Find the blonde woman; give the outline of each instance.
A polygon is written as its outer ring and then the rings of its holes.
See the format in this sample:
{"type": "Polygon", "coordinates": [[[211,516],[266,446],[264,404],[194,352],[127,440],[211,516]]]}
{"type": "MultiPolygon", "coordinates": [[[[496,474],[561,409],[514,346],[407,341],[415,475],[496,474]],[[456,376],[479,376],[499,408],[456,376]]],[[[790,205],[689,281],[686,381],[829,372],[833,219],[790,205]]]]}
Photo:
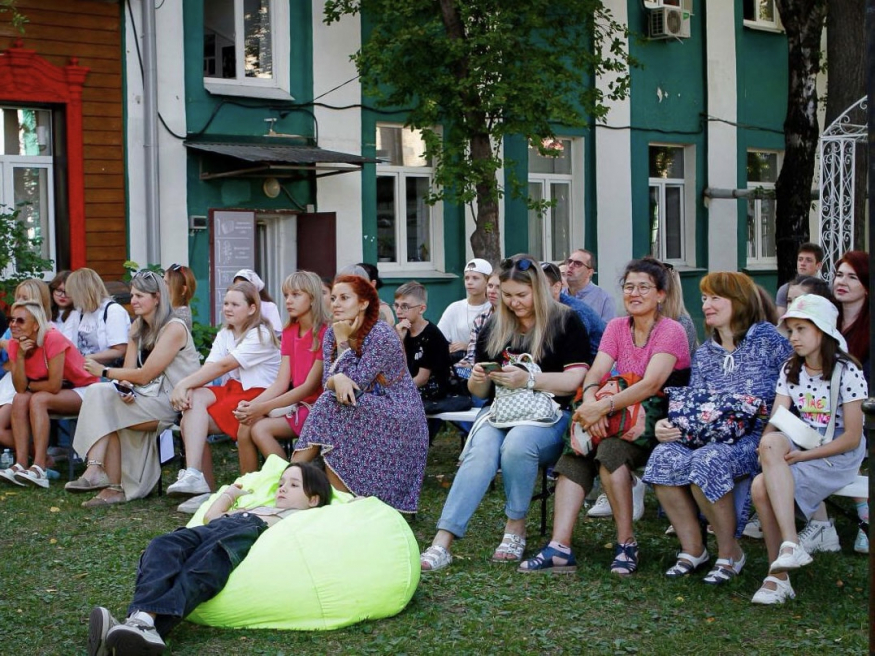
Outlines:
{"type": "Polygon", "coordinates": [[[49,413],[78,414],[87,387],[99,379],[83,370],[84,359],[72,343],[50,324],[42,303],[35,301],[16,302],[12,308],[12,338],[9,343],[11,374],[16,393],[12,403],[12,432],[15,445],[16,461],[14,465],[0,473],[0,477],[4,482],[19,485],[32,485],[45,488],[49,486],[46,470],[47,449],[49,440],[49,413]],[[27,468],[30,439],[33,439],[34,459],[31,467],[27,468]]]}
{"type": "Polygon", "coordinates": [[[87,268],[82,268],[71,273],[65,282],[65,293],[73,303],[75,309],[64,324],[63,331],[65,336],[74,343],[82,354],[105,365],[123,360],[126,352],[130,327],[130,318],[126,310],[120,305],[112,300],[102,280],[94,270],[87,268]]]}
{"type": "Polygon", "coordinates": [[[176,410],[184,413],[180,424],[186,452],[186,469],[180,470],[177,482],[167,488],[170,496],[197,496],[211,491],[212,464],[206,441],[207,436],[212,433],[226,433],[236,441],[240,424],[234,413],[241,401],[252,401],[276,380],[281,360],[279,345],[271,323],[261,314],[261,303],[258,291],[252,283],[243,281],[232,284],[225,294],[223,306],[224,326],[217,335],[208,358],[201,368],[176,384],[171,396],[171,404],[176,410]],[[218,377],[226,381],[222,385],[209,386],[218,377]]]}
{"type": "Polygon", "coordinates": [[[258,451],[266,458],[272,453],[284,458],[284,452],[277,440],[298,437],[309,412],[309,406],[315,403],[322,391],[323,360],[322,343],[329,319],[322,298],[320,278],[314,273],[302,271],[288,276],[283,284],[282,289],[289,318],[281,338],[281,363],[277,377],[264,392],[251,401],[241,401],[234,413],[241,425],[238,431],[238,455],[242,474],[258,469],[258,451]],[[269,416],[270,411],[294,405],[293,410],[280,417],[269,416]]]}
{"type": "Polygon", "coordinates": [[[131,281],[131,305],[136,316],[131,332],[124,367],[107,367],[91,358],[86,359],[85,368],[95,376],[99,375],[112,381],[91,386],[86,393],[80,414],[89,419],[78,422],[73,444],[75,450],[86,458],[87,468],[80,478],[67,484],[64,489],[71,492],[100,491],[96,497],[83,503],[83,507],[98,507],[144,497],[150,493],[161,475],[156,440],[157,433],[176,422],[178,415],[169,402],[175,384],[198,369],[199,359],[190,334],[183,321],[173,314],[168,292],[160,274],[146,270],[136,274],[131,281]]]}

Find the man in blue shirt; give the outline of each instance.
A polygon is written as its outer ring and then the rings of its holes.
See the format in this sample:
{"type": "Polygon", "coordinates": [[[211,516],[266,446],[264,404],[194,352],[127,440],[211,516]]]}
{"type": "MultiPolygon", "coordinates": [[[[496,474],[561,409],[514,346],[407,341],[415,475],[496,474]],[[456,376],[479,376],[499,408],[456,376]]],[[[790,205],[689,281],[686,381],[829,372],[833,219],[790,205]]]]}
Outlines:
{"type": "Polygon", "coordinates": [[[592,308],[582,301],[562,292],[561,272],[557,266],[549,262],[543,262],[541,266],[548,280],[553,299],[562,304],[567,306],[576,312],[587,330],[592,358],[594,359],[598,351],[598,347],[606,324],[592,308]]]}
{"type": "Polygon", "coordinates": [[[595,310],[602,320],[606,323],[616,316],[616,303],[610,295],[591,281],[595,270],[595,256],[585,249],[576,249],[566,260],[567,269],[566,273],[567,289],[568,294],[582,301],[595,310]]]}

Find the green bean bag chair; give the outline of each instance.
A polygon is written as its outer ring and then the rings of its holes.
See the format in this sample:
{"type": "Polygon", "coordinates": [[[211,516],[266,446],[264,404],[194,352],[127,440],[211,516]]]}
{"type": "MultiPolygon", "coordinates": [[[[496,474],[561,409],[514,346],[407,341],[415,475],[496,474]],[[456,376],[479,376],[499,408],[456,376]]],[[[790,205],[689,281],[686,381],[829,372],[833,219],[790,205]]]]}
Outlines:
{"type": "MultiPolygon", "coordinates": [[[[413,534],[402,515],[373,496],[351,502],[352,495],[335,493],[331,505],[294,514],[263,533],[245,559],[232,574],[225,588],[214,598],[200,605],[187,619],[193,623],[226,628],[261,628],[303,630],[328,630],[350,625],[364,620],[390,617],[403,610],[415,592],[420,577],[419,550],[413,534]]],[[[277,456],[270,456],[261,471],[237,479],[254,493],[239,500],[246,507],[272,504],[281,473],[288,463],[277,456]]],[[[188,525],[196,526],[220,491],[204,503],[188,525]]]]}

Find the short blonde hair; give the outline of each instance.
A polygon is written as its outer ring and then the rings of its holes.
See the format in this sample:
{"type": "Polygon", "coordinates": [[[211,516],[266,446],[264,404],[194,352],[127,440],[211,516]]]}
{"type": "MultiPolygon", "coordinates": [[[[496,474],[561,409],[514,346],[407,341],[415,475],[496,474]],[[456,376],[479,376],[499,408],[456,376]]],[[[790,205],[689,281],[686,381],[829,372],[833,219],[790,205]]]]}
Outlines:
{"type": "Polygon", "coordinates": [[[394,298],[397,299],[404,296],[410,296],[421,302],[423,304],[427,304],[427,289],[421,284],[414,280],[403,284],[397,288],[394,294],[394,298]]]}
{"type": "Polygon", "coordinates": [[[23,281],[16,287],[15,292],[16,299],[23,291],[28,296],[28,300],[35,301],[42,303],[46,316],[51,318],[52,312],[52,307],[51,292],[48,285],[42,280],[31,278],[23,281]]]}
{"type": "Polygon", "coordinates": [[[15,309],[22,309],[31,314],[36,321],[38,326],[38,330],[36,338],[36,342],[39,347],[43,347],[45,336],[50,327],[49,321],[41,303],[39,301],[32,300],[13,303],[11,310],[14,314],[15,309]]]}

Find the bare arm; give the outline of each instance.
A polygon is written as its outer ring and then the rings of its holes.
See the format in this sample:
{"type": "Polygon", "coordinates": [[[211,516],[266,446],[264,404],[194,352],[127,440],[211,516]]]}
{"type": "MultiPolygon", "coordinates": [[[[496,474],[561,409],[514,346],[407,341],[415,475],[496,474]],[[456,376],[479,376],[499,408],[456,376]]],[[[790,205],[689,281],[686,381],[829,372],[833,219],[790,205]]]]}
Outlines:
{"type": "MultiPolygon", "coordinates": [[[[128,352],[124,368],[110,368],[107,373],[108,378],[127,381],[136,385],[143,385],[148,383],[165,371],[180,350],[184,347],[187,340],[187,332],[184,326],[176,321],[166,326],[154,348],[140,369],[136,367],[136,352],[137,346],[132,339],[128,345],[128,352]]],[[[92,357],[88,357],[85,363],[85,369],[93,375],[98,376],[102,375],[104,366],[92,357]]]]}
{"type": "Polygon", "coordinates": [[[229,509],[233,506],[240,497],[251,493],[242,489],[242,485],[238,483],[234,483],[226,488],[213,503],[203,516],[204,525],[228,513],[229,509]]]}

